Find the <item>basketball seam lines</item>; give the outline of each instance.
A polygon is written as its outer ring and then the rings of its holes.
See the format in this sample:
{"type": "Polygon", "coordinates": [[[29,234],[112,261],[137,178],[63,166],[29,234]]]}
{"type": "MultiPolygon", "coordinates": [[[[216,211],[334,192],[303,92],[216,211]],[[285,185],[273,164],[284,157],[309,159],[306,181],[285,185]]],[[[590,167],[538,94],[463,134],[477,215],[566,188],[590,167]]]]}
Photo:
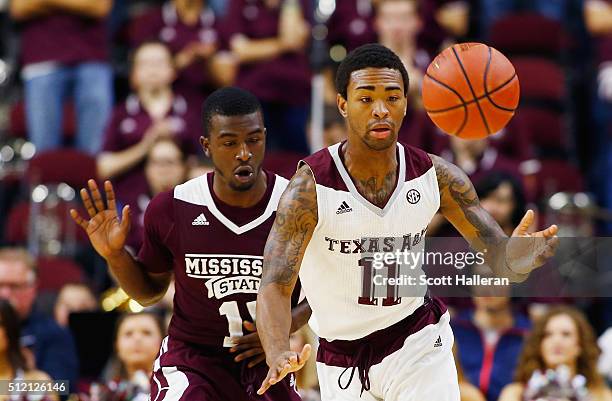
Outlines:
{"type": "MultiPolygon", "coordinates": [[[[442,109],[438,109],[432,110],[426,109],[427,113],[433,114],[440,113],[450,111],[463,107],[463,103],[459,105],[457,105],[442,109]]],[[[514,80],[517,75],[516,72],[512,77],[505,82],[500,85],[489,92],[488,93],[490,95],[497,93],[498,91],[502,89],[513,80],[514,80]]],[[[486,93],[476,99],[482,100],[488,97],[486,93]]],[[[477,100],[472,100],[465,102],[466,106],[472,104],[477,100]]],[[[509,109],[498,106],[503,109],[514,113],[517,109],[509,109]]],[[[441,84],[441,82],[432,78],[429,74],[425,74],[430,78],[436,83],[441,84]]],[[[495,105],[490,98],[488,99],[495,105]]]]}
{"type": "Polygon", "coordinates": [[[438,80],[434,77],[428,73],[425,74],[433,81],[453,92],[460,100],[462,104],[458,106],[453,107],[463,107],[464,111],[464,117],[461,125],[457,131],[453,135],[460,137],[460,134],[467,122],[467,104],[461,95],[455,89],[441,81],[438,80]]]}
{"type": "Polygon", "coordinates": [[[452,50],[458,62],[461,69],[475,101],[475,102],[480,114],[486,129],[489,135],[491,134],[491,131],[486,120],[484,113],[480,105],[473,87],[466,72],[459,56],[455,48],[452,46],[452,50]]]}
{"type": "MultiPolygon", "coordinates": [[[[512,112],[516,111],[514,109],[506,108],[499,105],[489,96],[490,94],[488,91],[487,84],[487,80],[491,62],[492,60],[492,49],[489,45],[488,50],[489,55],[487,65],[484,74],[484,83],[483,85],[485,93],[486,98],[496,107],[502,110],[512,112]]],[[[516,71],[513,76],[513,77],[516,76],[516,71]]]]}

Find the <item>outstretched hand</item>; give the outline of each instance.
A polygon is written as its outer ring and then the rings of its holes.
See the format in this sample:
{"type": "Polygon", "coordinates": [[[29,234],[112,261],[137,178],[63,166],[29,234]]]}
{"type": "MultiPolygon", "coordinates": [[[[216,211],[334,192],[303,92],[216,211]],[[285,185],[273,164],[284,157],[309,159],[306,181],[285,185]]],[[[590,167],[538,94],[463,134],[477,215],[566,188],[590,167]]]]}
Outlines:
{"type": "Polygon", "coordinates": [[[528,229],[534,221],[535,217],[533,210],[528,210],[517,227],[514,231],[506,246],[506,264],[509,269],[518,274],[528,274],[533,270],[545,264],[547,260],[553,256],[559,243],[559,239],[556,235],[558,231],[558,227],[553,225],[541,231],[529,233],[528,229]]]}
{"type": "Polygon", "coordinates": [[[303,367],[310,356],[312,348],[310,344],[305,344],[301,352],[287,351],[280,354],[279,355],[269,368],[268,373],[260,388],[257,392],[258,395],[262,395],[268,389],[273,385],[279,382],[288,374],[299,370],[303,367]]]}
{"type": "Polygon", "coordinates": [[[127,205],[123,208],[122,213],[121,221],[119,220],[113,187],[110,181],[105,181],[104,186],[107,202],[106,206],[95,181],[91,178],[88,182],[89,193],[86,188],[81,189],[80,194],[90,219],[86,220],[74,209],[70,209],[71,216],[75,222],[85,230],[94,248],[102,257],[106,259],[122,251],[128,235],[130,227],[130,209],[127,205]]]}

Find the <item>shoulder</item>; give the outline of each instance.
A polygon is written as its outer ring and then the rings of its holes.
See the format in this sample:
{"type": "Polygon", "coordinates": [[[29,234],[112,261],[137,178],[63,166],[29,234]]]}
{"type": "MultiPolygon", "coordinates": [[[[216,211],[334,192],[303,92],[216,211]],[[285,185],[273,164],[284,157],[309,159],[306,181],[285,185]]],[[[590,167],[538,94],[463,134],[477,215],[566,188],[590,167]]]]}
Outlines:
{"type": "Polygon", "coordinates": [[[173,190],[165,191],[160,193],[153,198],[147,207],[145,214],[145,219],[158,218],[161,216],[170,214],[172,210],[173,206],[174,195],[173,190]]]}
{"type": "Polygon", "coordinates": [[[428,153],[421,149],[401,142],[399,143],[403,149],[406,165],[406,180],[410,180],[421,176],[431,169],[433,165],[432,159],[428,153]]]}
{"type": "Polygon", "coordinates": [[[281,198],[279,205],[279,211],[292,209],[293,212],[300,210],[306,212],[312,211],[316,214],[317,210],[316,189],[316,185],[313,173],[308,165],[303,164],[299,167],[297,171],[289,182],[281,198]]]}
{"type": "Polygon", "coordinates": [[[519,401],[522,399],[522,395],[524,390],[524,385],[520,383],[515,382],[505,386],[502,390],[501,395],[500,393],[499,401],[519,401]]]}
{"type": "Polygon", "coordinates": [[[349,192],[336,166],[335,158],[339,157],[338,155],[340,144],[337,144],[327,148],[322,149],[307,157],[300,161],[298,165],[300,167],[307,165],[311,171],[312,176],[317,184],[334,189],[349,192]]]}

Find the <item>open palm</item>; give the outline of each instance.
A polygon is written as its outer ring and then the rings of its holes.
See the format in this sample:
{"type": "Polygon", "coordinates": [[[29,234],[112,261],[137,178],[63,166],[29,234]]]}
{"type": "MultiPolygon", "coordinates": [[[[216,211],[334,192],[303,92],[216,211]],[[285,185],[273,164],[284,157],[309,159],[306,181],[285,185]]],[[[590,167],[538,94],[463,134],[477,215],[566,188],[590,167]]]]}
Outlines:
{"type": "Polygon", "coordinates": [[[553,256],[560,240],[556,237],[559,228],[555,225],[553,225],[544,230],[533,233],[528,233],[528,227],[534,222],[534,212],[530,209],[522,219],[520,223],[514,231],[506,246],[506,262],[508,267],[516,273],[523,274],[527,274],[533,270],[545,264],[547,260],[553,256]]]}
{"type": "Polygon", "coordinates": [[[83,219],[76,210],[72,209],[69,211],[73,220],[85,230],[94,248],[103,258],[107,258],[122,251],[125,244],[130,227],[130,211],[127,205],[123,208],[121,222],[118,216],[114,191],[111,183],[106,180],[104,184],[107,202],[106,206],[103,200],[101,194],[95,181],[90,179],[88,182],[89,192],[85,188],[81,189],[80,194],[90,219],[88,220],[83,219]]]}

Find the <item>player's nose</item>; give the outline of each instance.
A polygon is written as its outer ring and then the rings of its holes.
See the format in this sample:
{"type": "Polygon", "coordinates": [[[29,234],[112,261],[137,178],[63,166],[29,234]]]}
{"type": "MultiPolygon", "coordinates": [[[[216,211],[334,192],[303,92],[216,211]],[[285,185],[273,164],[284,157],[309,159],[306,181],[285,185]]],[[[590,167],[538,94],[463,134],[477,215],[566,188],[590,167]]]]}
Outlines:
{"type": "Polygon", "coordinates": [[[389,111],[384,101],[375,101],[373,107],[372,112],[374,117],[378,119],[382,119],[386,118],[389,114],[389,111]]]}
{"type": "Polygon", "coordinates": [[[246,143],[243,143],[240,147],[236,157],[238,160],[247,161],[253,156],[249,148],[246,143]]]}

